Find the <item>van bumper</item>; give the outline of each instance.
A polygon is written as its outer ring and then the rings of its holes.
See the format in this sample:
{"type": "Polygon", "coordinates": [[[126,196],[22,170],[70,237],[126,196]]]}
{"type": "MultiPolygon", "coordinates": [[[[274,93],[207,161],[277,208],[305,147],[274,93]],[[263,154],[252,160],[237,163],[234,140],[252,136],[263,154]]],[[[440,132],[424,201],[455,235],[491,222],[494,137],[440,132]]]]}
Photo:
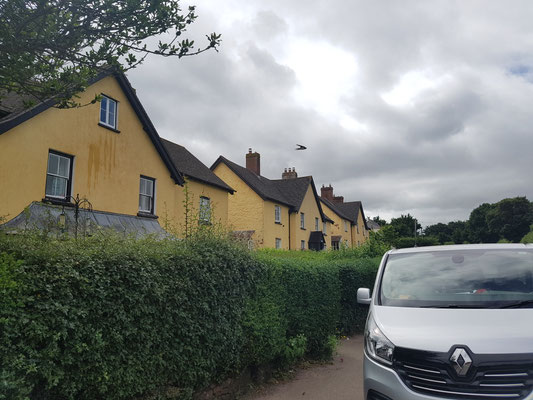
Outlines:
{"type": "MultiPolygon", "coordinates": [[[[392,369],[377,363],[368,357],[365,352],[364,361],[364,395],[365,400],[440,400],[449,398],[434,396],[430,396],[414,392],[405,385],[395,371],[392,369]]],[[[532,393],[521,400],[533,400],[533,393],[532,393]]]]}

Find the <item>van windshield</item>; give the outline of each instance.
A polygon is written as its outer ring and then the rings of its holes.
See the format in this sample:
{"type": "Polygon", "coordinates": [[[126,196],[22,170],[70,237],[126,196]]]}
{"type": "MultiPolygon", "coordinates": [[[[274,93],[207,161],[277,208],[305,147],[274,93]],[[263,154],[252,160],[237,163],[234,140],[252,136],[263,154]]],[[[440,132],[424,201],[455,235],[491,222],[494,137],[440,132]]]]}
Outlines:
{"type": "Polygon", "coordinates": [[[481,250],[477,249],[467,250],[424,251],[389,255],[382,277],[380,299],[382,305],[406,307],[466,308],[533,307],[533,251],[529,249],[520,250],[516,249],[481,250]]]}

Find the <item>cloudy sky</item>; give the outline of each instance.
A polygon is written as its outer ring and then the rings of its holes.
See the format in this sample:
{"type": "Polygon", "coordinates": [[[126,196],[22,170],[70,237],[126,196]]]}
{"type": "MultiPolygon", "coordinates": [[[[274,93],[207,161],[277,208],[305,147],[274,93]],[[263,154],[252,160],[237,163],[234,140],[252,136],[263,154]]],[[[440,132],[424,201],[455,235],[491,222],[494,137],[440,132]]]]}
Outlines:
{"type": "Polygon", "coordinates": [[[261,154],[261,175],[279,179],[284,167],[295,167],[300,176],[312,175],[317,186],[330,184],[347,200],[362,200],[366,215],[390,218],[411,212],[423,225],[467,218],[471,210],[484,202],[495,202],[505,197],[526,196],[533,201],[532,168],[533,131],[533,2],[527,1],[346,0],[266,1],[251,0],[197,1],[198,19],[188,33],[200,43],[205,34],[215,31],[222,34],[223,42],[219,53],[212,52],[182,60],[152,57],[128,75],[161,136],[185,146],[209,167],[220,154],[242,165],[249,146],[261,154]],[[307,151],[294,151],[296,143],[306,145],[307,151]]]}

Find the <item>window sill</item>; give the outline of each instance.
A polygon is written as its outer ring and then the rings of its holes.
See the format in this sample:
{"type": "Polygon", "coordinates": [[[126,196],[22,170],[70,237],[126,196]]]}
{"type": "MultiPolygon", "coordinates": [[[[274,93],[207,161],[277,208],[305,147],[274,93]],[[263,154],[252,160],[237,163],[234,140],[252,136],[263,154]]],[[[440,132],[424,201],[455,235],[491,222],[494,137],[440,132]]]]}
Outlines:
{"type": "Polygon", "coordinates": [[[306,228],[304,228],[300,227],[301,230],[306,230],[306,228]]]}
{"type": "Polygon", "coordinates": [[[154,219],[158,219],[158,216],[154,214],[143,212],[139,211],[137,214],[138,217],[141,217],[154,219]]]}
{"type": "Polygon", "coordinates": [[[120,131],[112,127],[106,125],[100,122],[98,124],[99,126],[112,131],[116,133],[120,133],[120,131]]]}
{"type": "Polygon", "coordinates": [[[44,203],[56,205],[60,205],[70,207],[75,207],[75,204],[65,199],[54,198],[50,197],[46,197],[41,200],[44,203]]]}
{"type": "Polygon", "coordinates": [[[275,222],[275,224],[279,225],[283,225],[282,224],[281,222],[275,222]]]}

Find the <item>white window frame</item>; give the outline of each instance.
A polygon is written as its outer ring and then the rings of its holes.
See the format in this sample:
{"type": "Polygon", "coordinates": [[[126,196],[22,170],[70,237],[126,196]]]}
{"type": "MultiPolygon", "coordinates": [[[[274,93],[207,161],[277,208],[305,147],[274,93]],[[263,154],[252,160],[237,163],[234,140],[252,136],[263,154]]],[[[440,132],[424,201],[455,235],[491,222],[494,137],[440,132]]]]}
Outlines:
{"type": "Polygon", "coordinates": [[[305,229],[305,215],[302,211],[300,214],[300,227],[301,229],[305,229]]]}
{"type": "Polygon", "coordinates": [[[281,207],[279,205],[275,205],[275,223],[281,223],[281,207]]]}
{"type": "Polygon", "coordinates": [[[51,150],[49,150],[48,156],[45,189],[45,197],[54,199],[67,200],[71,196],[73,169],[73,156],[51,150]],[[66,180],[65,191],[64,195],[60,196],[48,193],[48,176],[58,179],[66,180]],[[62,159],[67,160],[68,162],[68,171],[66,176],[59,174],[59,166],[62,159]],[[58,171],[50,172],[50,157],[58,157],[58,171]]]}
{"type": "Polygon", "coordinates": [[[139,212],[142,213],[155,215],[155,205],[156,183],[156,179],[141,175],[140,177],[139,196],[139,212]],[[150,194],[141,192],[142,183],[143,181],[151,183],[152,193],[150,194]],[[143,209],[141,208],[142,204],[141,202],[141,198],[150,198],[150,210],[143,209]]]}
{"type": "Polygon", "coordinates": [[[322,231],[325,236],[327,233],[327,223],[325,222],[323,222],[323,229],[322,231]]]}
{"type": "Polygon", "coordinates": [[[281,249],[282,247],[282,239],[280,238],[276,238],[275,241],[275,248],[277,249],[281,249]]]}
{"type": "Polygon", "coordinates": [[[209,198],[205,196],[201,196],[200,198],[199,211],[199,221],[200,223],[209,224],[211,221],[211,205],[210,198],[209,198]]]}
{"type": "Polygon", "coordinates": [[[118,101],[115,100],[107,96],[102,95],[102,100],[100,101],[100,105],[99,122],[100,124],[113,129],[117,129],[118,115],[118,101]],[[110,111],[109,104],[114,104],[114,116],[110,118],[110,111]],[[105,113],[105,118],[106,119],[102,120],[102,113],[104,104],[106,104],[105,113]],[[109,120],[112,119],[112,121],[109,120]]]}
{"type": "Polygon", "coordinates": [[[305,250],[306,248],[305,244],[305,240],[301,240],[301,250],[305,250]]]}
{"type": "Polygon", "coordinates": [[[348,223],[345,219],[344,221],[344,228],[345,232],[348,232],[348,223]]]}

